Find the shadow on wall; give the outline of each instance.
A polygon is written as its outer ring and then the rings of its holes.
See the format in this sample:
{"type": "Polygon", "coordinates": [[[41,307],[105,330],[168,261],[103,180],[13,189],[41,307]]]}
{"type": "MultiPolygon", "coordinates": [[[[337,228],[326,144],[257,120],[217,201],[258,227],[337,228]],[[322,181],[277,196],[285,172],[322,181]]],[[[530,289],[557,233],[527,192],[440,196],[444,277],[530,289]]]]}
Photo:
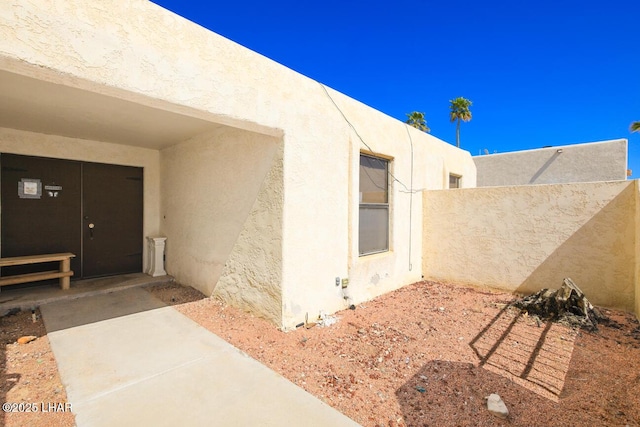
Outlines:
{"type": "Polygon", "coordinates": [[[629,185],[556,249],[541,263],[534,270],[514,292],[525,294],[535,293],[543,288],[556,289],[560,287],[564,278],[569,277],[580,287],[590,301],[598,305],[634,311],[635,233],[635,185],[629,185]]]}
{"type": "Polygon", "coordinates": [[[548,168],[558,157],[560,153],[556,151],[553,154],[543,165],[532,177],[529,182],[529,184],[534,184],[536,181],[548,168]]]}

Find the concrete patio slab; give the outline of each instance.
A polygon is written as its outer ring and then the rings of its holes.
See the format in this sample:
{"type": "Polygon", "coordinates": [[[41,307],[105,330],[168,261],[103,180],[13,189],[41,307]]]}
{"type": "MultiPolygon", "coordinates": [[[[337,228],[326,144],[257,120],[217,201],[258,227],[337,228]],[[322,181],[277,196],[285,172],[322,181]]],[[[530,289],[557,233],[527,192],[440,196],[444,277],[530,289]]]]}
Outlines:
{"type": "Polygon", "coordinates": [[[79,427],[125,425],[184,426],[275,426],[294,425],[317,426],[358,426],[356,423],[173,309],[165,305],[143,289],[134,288],[85,298],[51,303],[41,307],[50,342],[79,427]]]}

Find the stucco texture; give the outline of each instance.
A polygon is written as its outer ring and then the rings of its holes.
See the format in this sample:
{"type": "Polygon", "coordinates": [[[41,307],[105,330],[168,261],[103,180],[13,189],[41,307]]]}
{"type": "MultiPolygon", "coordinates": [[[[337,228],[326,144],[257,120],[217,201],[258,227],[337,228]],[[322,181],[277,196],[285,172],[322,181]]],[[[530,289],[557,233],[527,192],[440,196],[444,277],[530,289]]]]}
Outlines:
{"type": "Polygon", "coordinates": [[[627,139],[622,139],[615,140],[558,146],[538,149],[477,156],[473,158],[477,168],[477,187],[541,184],[626,180],[627,174],[627,139]]]}
{"type": "Polygon", "coordinates": [[[485,188],[445,192],[441,191],[426,192],[424,196],[425,211],[424,222],[424,273],[427,278],[451,281],[498,288],[528,294],[543,288],[558,288],[566,276],[572,278],[592,302],[604,306],[633,311],[635,307],[637,266],[636,227],[637,181],[610,182],[485,188]]]}
{"type": "Polygon", "coordinates": [[[166,268],[170,274],[210,295],[217,293],[243,308],[252,308],[273,320],[280,319],[280,302],[282,193],[281,155],[281,144],[276,138],[230,128],[223,129],[191,139],[162,151],[162,230],[168,236],[166,268]],[[247,232],[256,234],[254,239],[245,237],[247,232]],[[218,284],[226,265],[226,277],[218,284]]]}
{"type": "Polygon", "coordinates": [[[314,319],[320,311],[330,313],[367,300],[421,279],[422,190],[447,188],[449,172],[464,175],[464,185],[475,186],[475,166],[469,153],[458,149],[332,90],[319,87],[311,92],[318,95],[316,111],[319,117],[326,117],[331,124],[333,136],[325,137],[327,130],[319,128],[312,145],[286,145],[285,150],[295,161],[285,163],[285,171],[294,174],[285,178],[285,248],[284,252],[285,274],[284,325],[289,328],[307,314],[314,319]],[[358,243],[359,217],[359,155],[363,152],[390,159],[389,199],[390,203],[390,247],[388,252],[359,257],[358,243]],[[345,290],[335,284],[336,277],[350,280],[345,290]]]}
{"type": "Polygon", "coordinates": [[[640,321],[640,183],[636,180],[635,212],[634,221],[636,226],[635,233],[635,240],[636,244],[635,253],[635,312],[636,316],[640,321]]]}
{"type": "Polygon", "coordinates": [[[214,294],[237,306],[271,320],[280,325],[282,321],[282,223],[283,195],[282,144],[278,144],[270,163],[270,168],[263,182],[239,236],[225,264],[219,281],[214,289],[214,294]]]}

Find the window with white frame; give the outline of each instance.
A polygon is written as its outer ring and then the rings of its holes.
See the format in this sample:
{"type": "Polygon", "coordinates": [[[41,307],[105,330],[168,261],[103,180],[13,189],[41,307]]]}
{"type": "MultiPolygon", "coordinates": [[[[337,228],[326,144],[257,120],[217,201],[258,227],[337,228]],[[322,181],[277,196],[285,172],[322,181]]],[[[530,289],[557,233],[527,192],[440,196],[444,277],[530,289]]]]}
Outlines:
{"type": "Polygon", "coordinates": [[[359,193],[360,197],[359,210],[359,255],[366,255],[389,250],[389,205],[388,182],[389,160],[361,153],[360,157],[359,180],[359,193]]]}
{"type": "Polygon", "coordinates": [[[450,189],[457,188],[461,188],[461,178],[463,178],[459,175],[451,174],[449,176],[449,187],[450,189]]]}

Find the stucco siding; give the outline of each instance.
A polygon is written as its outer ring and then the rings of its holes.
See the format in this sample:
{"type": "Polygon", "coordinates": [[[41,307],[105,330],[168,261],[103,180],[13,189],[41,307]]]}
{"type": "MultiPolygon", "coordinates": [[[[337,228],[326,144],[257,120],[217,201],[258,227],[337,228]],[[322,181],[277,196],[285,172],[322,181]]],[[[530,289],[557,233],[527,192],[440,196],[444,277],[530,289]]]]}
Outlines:
{"type": "MultiPolygon", "coordinates": [[[[142,167],[144,171],[144,188],[143,203],[144,207],[143,226],[144,236],[156,236],[160,231],[159,213],[160,205],[160,157],[158,151],[138,147],[122,146],[122,145],[43,134],[4,128],[0,128],[0,153],[7,153],[92,162],[142,167]]],[[[144,263],[147,259],[147,250],[146,241],[142,241],[144,263]]]]}
{"type": "Polygon", "coordinates": [[[318,86],[307,93],[315,123],[305,135],[296,132],[293,138],[287,130],[285,154],[284,291],[284,328],[291,328],[308,314],[312,320],[322,311],[329,313],[369,300],[384,293],[421,279],[422,189],[439,189],[448,187],[448,173],[454,172],[464,176],[464,186],[475,186],[475,166],[469,154],[425,133],[412,128],[338,92],[318,86]],[[368,256],[358,256],[359,196],[359,156],[362,151],[390,159],[390,238],[390,251],[368,256]],[[336,277],[350,280],[347,289],[335,285],[336,277]],[[413,189],[411,175],[413,156],[413,189]]]}
{"type": "Polygon", "coordinates": [[[636,207],[637,181],[613,182],[486,188],[446,192],[434,191],[425,193],[424,240],[424,275],[428,278],[499,288],[522,293],[531,293],[543,288],[559,288],[564,277],[571,277],[583,290],[591,301],[599,305],[634,311],[636,279],[636,207]]]}
{"type": "MultiPolygon", "coordinates": [[[[269,172],[278,162],[277,152],[280,142],[275,138],[231,128],[223,128],[211,133],[199,136],[161,151],[162,174],[161,179],[163,192],[162,203],[162,231],[167,237],[167,271],[179,281],[197,288],[207,295],[212,295],[228,259],[244,227],[269,172]]],[[[272,230],[277,233],[280,214],[278,204],[273,204],[274,211],[267,213],[273,222],[272,230]]],[[[270,268],[279,269],[280,265],[275,265],[270,268]]],[[[268,236],[269,229],[264,230],[268,236]]]]}
{"type": "Polygon", "coordinates": [[[635,194],[635,212],[634,219],[636,227],[635,228],[635,312],[636,316],[640,321],[640,182],[636,179],[635,194]]]}
{"type": "Polygon", "coordinates": [[[470,157],[467,153],[397,121],[387,121],[382,117],[378,118],[364,109],[358,111],[357,105],[344,106],[348,118],[354,117],[354,125],[363,140],[352,134],[353,146],[351,168],[351,201],[350,256],[349,275],[353,285],[350,294],[356,302],[365,301],[421,279],[422,227],[421,219],[422,203],[421,191],[425,189],[440,189],[448,187],[448,174],[452,169],[464,176],[465,184],[472,187],[475,183],[475,169],[470,157]],[[359,156],[361,152],[370,153],[391,157],[390,198],[390,247],[388,252],[360,257],[358,243],[359,217],[359,156]]]}
{"type": "Polygon", "coordinates": [[[3,69],[52,82],[97,92],[151,106],[156,106],[249,130],[264,131],[271,128],[282,128],[282,121],[290,117],[295,121],[296,109],[280,109],[283,100],[304,100],[305,90],[300,91],[300,80],[306,80],[308,85],[316,83],[275,62],[145,0],[114,1],[108,0],[89,2],[74,0],[35,1],[0,9],[0,18],[7,25],[0,25],[0,61],[3,69]]]}
{"type": "Polygon", "coordinates": [[[626,180],[627,162],[627,139],[622,139],[606,141],[559,146],[539,149],[477,156],[473,158],[477,168],[477,187],[540,184],[626,180]]]}
{"type": "Polygon", "coordinates": [[[270,168],[262,184],[258,194],[240,234],[225,264],[219,280],[214,289],[213,294],[236,306],[268,319],[279,325],[282,323],[282,270],[283,266],[282,255],[282,215],[284,198],[283,189],[282,144],[278,144],[276,152],[272,158],[270,168]]]}

